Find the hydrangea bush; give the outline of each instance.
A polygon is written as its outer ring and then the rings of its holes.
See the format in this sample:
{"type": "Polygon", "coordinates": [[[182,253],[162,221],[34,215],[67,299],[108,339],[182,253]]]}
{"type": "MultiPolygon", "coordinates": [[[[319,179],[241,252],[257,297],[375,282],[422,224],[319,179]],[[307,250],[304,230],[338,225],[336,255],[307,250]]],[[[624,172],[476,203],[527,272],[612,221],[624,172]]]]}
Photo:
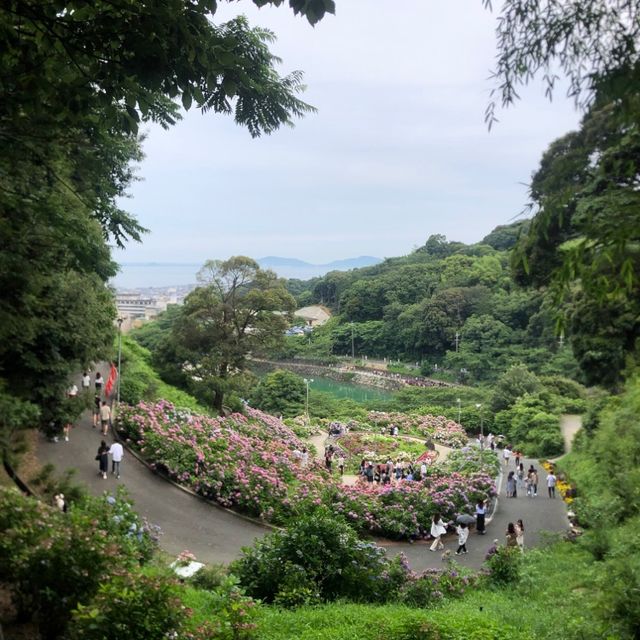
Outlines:
{"type": "Polygon", "coordinates": [[[446,446],[455,447],[464,446],[468,440],[465,430],[460,424],[443,416],[411,414],[392,412],[370,411],[367,416],[367,422],[377,428],[385,428],[393,426],[397,426],[401,434],[413,434],[428,438],[446,446]]]}
{"type": "Polygon", "coordinates": [[[277,524],[286,524],[325,505],[351,523],[358,531],[391,538],[415,537],[421,534],[421,526],[427,528],[434,511],[439,511],[445,519],[453,519],[457,513],[469,511],[475,500],[495,495],[493,478],[479,469],[464,473],[433,467],[424,482],[404,481],[396,485],[360,484],[353,486],[343,485],[339,478],[328,473],[311,458],[306,468],[301,467],[299,453],[305,445],[290,428],[274,417],[247,407],[247,415],[234,414],[225,418],[211,418],[179,410],[164,401],[153,405],[141,403],[136,407],[121,407],[117,427],[121,435],[159,471],[222,505],[277,524]]]}

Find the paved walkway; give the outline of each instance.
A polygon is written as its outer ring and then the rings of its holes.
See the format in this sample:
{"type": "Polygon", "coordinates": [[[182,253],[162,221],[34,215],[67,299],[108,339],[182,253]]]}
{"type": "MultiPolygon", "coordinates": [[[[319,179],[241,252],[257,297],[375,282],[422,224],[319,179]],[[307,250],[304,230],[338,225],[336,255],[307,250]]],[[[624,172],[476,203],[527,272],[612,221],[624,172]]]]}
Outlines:
{"type": "MultiPolygon", "coordinates": [[[[186,549],[194,553],[199,560],[206,563],[228,563],[239,555],[241,547],[251,545],[255,539],[266,534],[269,529],[236,516],[177,488],[153,473],[144,465],[126,452],[122,465],[120,481],[110,474],[106,481],[98,476],[95,455],[102,438],[99,429],[92,428],[88,412],[71,432],[70,442],[50,443],[42,435],[38,441],[37,456],[41,462],[54,464],[58,470],[76,469],[76,479],[87,486],[93,494],[100,495],[105,491],[114,491],[120,483],[126,487],[140,514],[162,528],[161,547],[170,554],[175,555],[186,549]]],[[[546,497],[546,474],[537,461],[525,459],[525,469],[532,463],[539,469],[540,489],[537,499],[522,497],[507,499],[502,485],[495,514],[487,527],[487,534],[483,536],[472,533],[467,544],[468,554],[457,558],[462,565],[478,569],[482,564],[486,551],[495,537],[503,543],[507,523],[522,518],[526,528],[525,547],[534,546],[540,543],[543,531],[565,531],[568,527],[565,505],[560,498],[553,500],[546,497]]],[[[417,543],[378,541],[393,556],[401,552],[406,554],[413,569],[418,571],[442,565],[441,553],[431,553],[426,542],[417,543]]],[[[457,543],[454,535],[445,541],[448,549],[455,551],[457,543]]]]}

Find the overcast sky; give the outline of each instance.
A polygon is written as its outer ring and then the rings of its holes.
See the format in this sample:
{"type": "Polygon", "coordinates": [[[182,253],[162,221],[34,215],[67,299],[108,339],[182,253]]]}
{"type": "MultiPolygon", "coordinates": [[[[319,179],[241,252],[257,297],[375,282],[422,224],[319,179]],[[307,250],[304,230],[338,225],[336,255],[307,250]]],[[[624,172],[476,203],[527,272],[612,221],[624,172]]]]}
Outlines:
{"type": "Polygon", "coordinates": [[[478,241],[497,225],[512,222],[527,201],[527,184],[545,148],[554,139],[577,126],[579,116],[570,100],[559,94],[549,104],[539,83],[523,92],[520,104],[500,113],[500,121],[489,133],[482,119],[492,85],[488,78],[495,52],[494,31],[496,15],[484,10],[481,0],[434,1],[424,0],[337,0],[337,16],[328,16],[314,28],[285,7],[256,9],[251,2],[220,3],[219,21],[242,11],[252,23],[272,29],[279,38],[272,50],[283,59],[280,74],[303,69],[308,90],[302,97],[319,111],[272,135],[254,140],[229,117],[192,111],[170,131],[150,127],[144,149],[146,156],[138,171],[140,178],[124,205],[152,233],[115,256],[120,262],[201,262],[235,255],[296,257],[316,264],[359,255],[382,257],[405,255],[435,233],[469,243],[478,241]]]}

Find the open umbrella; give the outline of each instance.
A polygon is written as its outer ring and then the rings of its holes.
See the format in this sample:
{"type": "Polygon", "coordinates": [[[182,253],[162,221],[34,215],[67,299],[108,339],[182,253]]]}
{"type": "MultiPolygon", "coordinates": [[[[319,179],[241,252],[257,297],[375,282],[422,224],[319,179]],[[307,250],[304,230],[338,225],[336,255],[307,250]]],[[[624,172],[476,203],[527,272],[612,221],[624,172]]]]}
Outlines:
{"type": "Polygon", "coordinates": [[[475,523],[476,520],[475,517],[467,514],[461,514],[456,517],[456,522],[460,524],[465,524],[469,525],[475,523]]]}

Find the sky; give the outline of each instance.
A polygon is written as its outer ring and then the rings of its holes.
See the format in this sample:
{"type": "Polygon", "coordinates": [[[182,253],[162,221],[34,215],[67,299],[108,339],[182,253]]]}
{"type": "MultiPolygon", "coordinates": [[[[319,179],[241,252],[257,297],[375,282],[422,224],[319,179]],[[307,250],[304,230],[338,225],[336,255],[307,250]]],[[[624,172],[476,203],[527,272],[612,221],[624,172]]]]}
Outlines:
{"type": "Polygon", "coordinates": [[[489,76],[495,54],[494,31],[497,15],[484,9],[481,0],[446,2],[427,0],[337,0],[337,12],[313,27],[285,6],[258,8],[248,1],[219,4],[216,22],[244,12],[251,24],[269,28],[279,37],[271,50],[283,59],[280,75],[303,69],[307,91],[301,97],[319,110],[288,127],[256,140],[226,116],[192,110],[170,131],[147,126],[143,161],[124,207],[150,230],[142,244],[131,243],[126,250],[113,252],[121,263],[152,262],[201,263],[208,259],[225,259],[233,255],[294,257],[316,264],[363,255],[386,257],[406,255],[433,234],[468,243],[478,242],[496,226],[515,221],[527,202],[527,184],[549,142],[578,126],[579,114],[560,90],[550,104],[539,81],[521,92],[522,101],[499,113],[500,122],[489,132],[483,119],[492,86],[489,76]]]}

